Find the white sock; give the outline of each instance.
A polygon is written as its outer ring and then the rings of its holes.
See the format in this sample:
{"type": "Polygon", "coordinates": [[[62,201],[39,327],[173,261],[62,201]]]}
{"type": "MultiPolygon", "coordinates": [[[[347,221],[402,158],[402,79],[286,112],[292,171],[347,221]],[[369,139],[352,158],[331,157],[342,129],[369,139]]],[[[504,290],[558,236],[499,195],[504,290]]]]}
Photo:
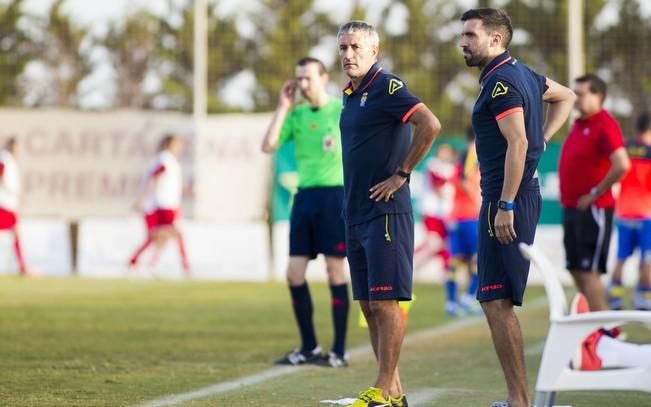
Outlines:
{"type": "Polygon", "coordinates": [[[651,366],[651,345],[641,345],[623,342],[608,336],[604,334],[600,339],[597,345],[596,350],[597,356],[601,359],[603,368],[630,367],[646,367],[651,366]]]}

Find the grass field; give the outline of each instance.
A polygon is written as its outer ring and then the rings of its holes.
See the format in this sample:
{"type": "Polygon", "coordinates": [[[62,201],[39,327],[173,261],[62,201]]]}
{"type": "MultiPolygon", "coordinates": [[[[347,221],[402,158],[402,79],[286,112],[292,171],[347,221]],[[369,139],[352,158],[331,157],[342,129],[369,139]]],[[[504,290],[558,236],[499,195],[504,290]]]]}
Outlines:
{"type": "MultiPolygon", "coordinates": [[[[296,345],[298,340],[289,306],[287,290],[282,284],[239,284],[151,281],[56,279],[26,280],[4,276],[0,281],[0,406],[133,406],[170,394],[186,392],[269,369],[271,361],[296,345]]],[[[405,344],[401,361],[401,369],[407,393],[415,398],[412,404],[424,406],[484,406],[504,396],[504,384],[485,324],[480,317],[454,332],[430,334],[405,344]]],[[[191,406],[319,406],[319,400],[350,397],[373,382],[375,367],[370,354],[362,352],[347,369],[306,368],[253,385],[180,404],[191,406]]],[[[539,289],[531,289],[521,319],[526,338],[529,381],[533,390],[540,348],[547,329],[547,307],[537,299],[544,293],[539,289]]],[[[418,298],[410,315],[409,333],[413,335],[451,322],[442,316],[442,292],[439,286],[421,285],[416,287],[418,298]]],[[[640,393],[571,393],[560,393],[555,403],[576,406],[651,406],[651,395],[640,393]]],[[[331,342],[328,288],[314,283],[312,288],[316,311],[316,321],[321,344],[327,348],[331,342]]],[[[349,349],[367,344],[367,332],[356,326],[357,310],[356,305],[350,322],[349,349]]],[[[651,342],[648,332],[634,331],[632,336],[638,341],[651,342]]]]}

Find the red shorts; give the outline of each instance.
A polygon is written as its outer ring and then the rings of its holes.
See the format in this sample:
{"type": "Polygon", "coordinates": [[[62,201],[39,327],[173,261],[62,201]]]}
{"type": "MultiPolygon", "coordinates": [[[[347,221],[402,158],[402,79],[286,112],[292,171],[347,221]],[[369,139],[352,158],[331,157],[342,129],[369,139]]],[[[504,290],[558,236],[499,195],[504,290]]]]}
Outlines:
{"type": "Polygon", "coordinates": [[[10,230],[15,228],[17,221],[17,217],[15,212],[7,210],[3,208],[0,208],[0,230],[10,230]]]}
{"type": "Polygon", "coordinates": [[[428,233],[434,233],[438,234],[442,238],[447,238],[448,234],[445,224],[443,219],[434,217],[424,216],[423,219],[423,223],[428,233]]]}
{"type": "Polygon", "coordinates": [[[156,209],[150,213],[145,215],[145,220],[148,230],[154,229],[158,227],[165,226],[174,225],[176,220],[178,216],[179,211],[172,209],[156,209]]]}

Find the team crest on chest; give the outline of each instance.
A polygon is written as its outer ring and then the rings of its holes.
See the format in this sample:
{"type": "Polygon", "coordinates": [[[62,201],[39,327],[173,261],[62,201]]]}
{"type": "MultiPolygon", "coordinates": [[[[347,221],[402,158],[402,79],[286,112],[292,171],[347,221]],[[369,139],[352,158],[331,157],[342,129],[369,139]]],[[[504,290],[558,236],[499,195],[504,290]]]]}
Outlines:
{"type": "Polygon", "coordinates": [[[364,92],[361,97],[360,102],[360,107],[364,107],[368,98],[368,92],[364,92]]]}
{"type": "Polygon", "coordinates": [[[497,96],[501,96],[506,94],[508,92],[509,88],[499,81],[497,81],[492,91],[492,98],[496,98],[497,96]]]}
{"type": "Polygon", "coordinates": [[[389,86],[388,91],[389,95],[393,95],[396,91],[404,87],[404,86],[403,82],[394,78],[392,78],[389,82],[389,86]]]}
{"type": "Polygon", "coordinates": [[[334,151],[336,146],[335,139],[332,135],[325,135],[322,140],[322,149],[327,152],[334,151]]]}

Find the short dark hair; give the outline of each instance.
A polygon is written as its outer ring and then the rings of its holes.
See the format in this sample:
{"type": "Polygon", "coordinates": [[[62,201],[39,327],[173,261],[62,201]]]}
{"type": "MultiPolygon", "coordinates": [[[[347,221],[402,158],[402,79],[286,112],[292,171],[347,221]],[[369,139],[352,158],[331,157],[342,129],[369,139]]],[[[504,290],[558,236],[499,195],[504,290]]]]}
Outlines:
{"type": "Polygon", "coordinates": [[[602,95],[602,102],[606,97],[607,91],[607,87],[606,82],[596,75],[597,74],[589,73],[576,78],[575,81],[577,83],[588,83],[590,92],[594,94],[602,95]]]}
{"type": "Polygon", "coordinates": [[[503,35],[503,39],[502,43],[504,48],[508,48],[513,36],[513,28],[511,20],[508,14],[503,10],[491,8],[478,8],[476,9],[471,9],[463,13],[461,17],[461,21],[466,22],[464,21],[475,19],[481,20],[485,28],[491,32],[498,31],[503,35]]]}
{"type": "Polygon", "coordinates": [[[173,141],[178,139],[178,136],[173,133],[166,133],[160,141],[159,146],[159,151],[167,150],[173,141]]]}
{"type": "Polygon", "coordinates": [[[5,143],[5,148],[7,149],[11,149],[17,144],[17,140],[16,137],[12,136],[13,137],[8,138],[5,143]]]}
{"type": "Polygon", "coordinates": [[[636,123],[637,130],[639,133],[643,133],[647,131],[651,130],[651,114],[647,111],[648,112],[641,113],[638,117],[636,123]]]}
{"type": "Polygon", "coordinates": [[[324,63],[320,60],[316,58],[308,56],[302,58],[297,61],[296,66],[305,66],[311,63],[314,63],[318,65],[319,73],[321,75],[327,74],[327,70],[324,63]]]}

